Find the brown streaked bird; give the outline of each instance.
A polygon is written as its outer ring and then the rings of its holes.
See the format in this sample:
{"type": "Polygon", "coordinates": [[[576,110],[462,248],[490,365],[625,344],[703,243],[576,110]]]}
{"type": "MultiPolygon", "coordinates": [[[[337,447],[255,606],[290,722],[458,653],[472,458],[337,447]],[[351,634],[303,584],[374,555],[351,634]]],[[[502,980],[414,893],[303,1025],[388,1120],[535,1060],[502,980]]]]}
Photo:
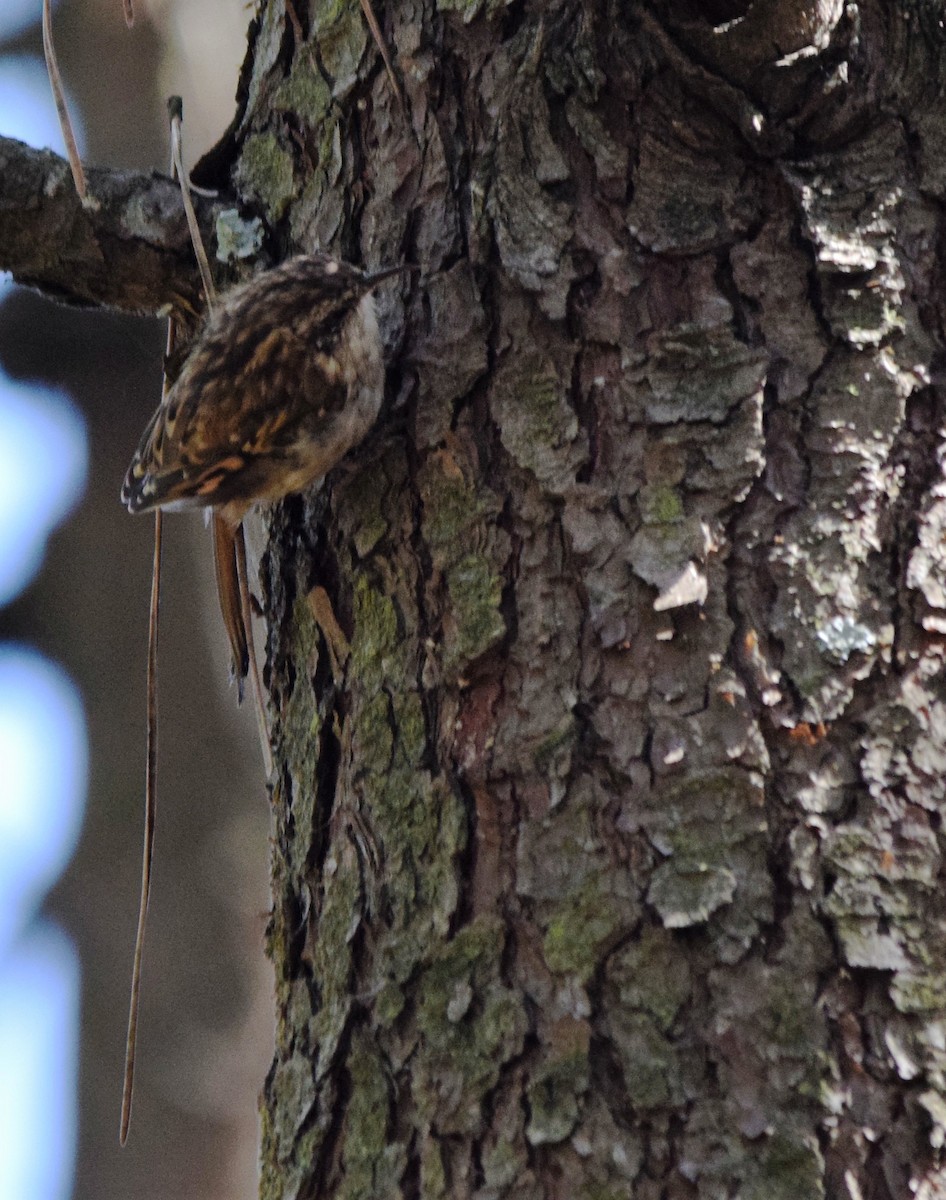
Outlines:
{"type": "Polygon", "coordinates": [[[233,530],[251,505],[302,491],[329,471],[349,449],[364,437],[378,415],[384,387],[384,361],[371,290],[404,267],[369,273],[322,255],[295,257],[223,295],[197,338],[180,374],[146,428],[125,478],[121,497],[129,510],[215,508],[233,530]]]}
{"type": "Polygon", "coordinates": [[[179,375],[148,424],[127,473],[121,495],[130,512],[212,508],[215,566],[221,609],[239,682],[247,673],[249,657],[238,583],[241,568],[245,579],[245,548],[238,527],[247,510],[258,501],[273,501],[305,489],[326,474],[367,433],[377,417],[383,395],[385,370],[372,290],[385,279],[410,268],[401,266],[370,273],[322,255],[297,256],[222,295],[196,339],[179,375]]]}

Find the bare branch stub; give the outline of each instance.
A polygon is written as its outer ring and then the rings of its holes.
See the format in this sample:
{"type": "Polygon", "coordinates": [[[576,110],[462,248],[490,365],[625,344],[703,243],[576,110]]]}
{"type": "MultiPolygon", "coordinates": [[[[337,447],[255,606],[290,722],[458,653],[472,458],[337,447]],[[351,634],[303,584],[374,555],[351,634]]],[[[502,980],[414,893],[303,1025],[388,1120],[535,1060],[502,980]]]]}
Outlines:
{"type": "MultiPolygon", "coordinates": [[[[202,309],[200,286],[179,189],[168,177],[153,173],[93,168],[88,171],[89,195],[94,201],[83,206],[76,194],[67,161],[49,151],[37,151],[20,142],[0,137],[0,177],[5,181],[0,203],[0,269],[9,271],[17,282],[33,287],[62,302],[83,306],[103,306],[144,315],[162,314],[172,308],[186,314],[202,309]]],[[[203,228],[211,229],[218,203],[197,198],[198,217],[203,228]]]]}

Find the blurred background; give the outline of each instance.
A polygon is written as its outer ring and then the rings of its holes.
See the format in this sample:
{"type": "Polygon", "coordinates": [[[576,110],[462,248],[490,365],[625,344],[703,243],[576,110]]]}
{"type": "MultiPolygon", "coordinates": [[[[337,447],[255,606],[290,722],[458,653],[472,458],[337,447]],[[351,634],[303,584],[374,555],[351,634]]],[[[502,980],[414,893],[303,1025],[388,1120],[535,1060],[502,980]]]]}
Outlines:
{"type": "MultiPolygon", "coordinates": [[[[252,708],[239,711],[227,680],[227,651],[213,597],[208,535],[200,519],[174,516],[166,521],[160,661],[158,823],[139,1033],[136,1093],[129,1144],[119,1149],[118,1125],[129,986],[139,888],[145,753],[145,669],[152,521],[128,516],[117,499],[124,471],[160,392],[164,324],[99,312],[69,310],[3,281],[0,291],[0,1200],[185,1200],[247,1200],[256,1194],[257,1098],[272,1052],[272,983],[262,944],[268,905],[269,814],[252,708]]],[[[252,7],[236,0],[136,0],[136,26],[126,29],[120,0],[60,0],[54,11],[54,39],[86,162],[167,171],[166,97],[183,95],[185,156],[193,164],[228,125],[252,7]]],[[[0,133],[63,152],[42,61],[39,0],[2,0],[0,7],[0,133]]]]}

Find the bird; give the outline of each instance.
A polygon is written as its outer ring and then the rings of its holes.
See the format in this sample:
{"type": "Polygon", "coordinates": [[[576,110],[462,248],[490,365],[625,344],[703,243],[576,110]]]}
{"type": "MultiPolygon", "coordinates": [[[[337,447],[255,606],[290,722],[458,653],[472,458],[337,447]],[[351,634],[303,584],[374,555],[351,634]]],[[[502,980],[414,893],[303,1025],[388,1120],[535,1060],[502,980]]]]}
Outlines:
{"type": "Polygon", "coordinates": [[[369,272],[321,253],[296,256],[221,294],[192,345],[178,375],[147,424],[124,480],[121,497],[129,511],[213,509],[214,553],[219,599],[239,683],[248,672],[247,615],[241,608],[238,577],[245,555],[240,522],[254,503],[274,501],[305,490],[326,475],[349,450],[362,440],[378,416],[384,392],[385,364],[373,293],[379,283],[411,267],[397,266],[369,272]]]}
{"type": "Polygon", "coordinates": [[[223,294],[198,335],[176,379],[146,427],[125,477],[121,498],[131,513],[212,507],[234,529],[251,505],[303,491],[327,473],[374,425],[383,398],[385,365],[372,290],[381,282],[409,268],[398,266],[370,273],[325,255],[296,256],[223,294]]]}

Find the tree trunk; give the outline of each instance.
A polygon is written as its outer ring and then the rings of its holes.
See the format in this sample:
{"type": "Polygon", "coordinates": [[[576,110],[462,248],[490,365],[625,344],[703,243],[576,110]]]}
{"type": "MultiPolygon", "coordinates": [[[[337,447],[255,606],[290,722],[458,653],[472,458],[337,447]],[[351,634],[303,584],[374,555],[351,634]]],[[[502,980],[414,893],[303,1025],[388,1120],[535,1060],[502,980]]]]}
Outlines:
{"type": "Polygon", "coordinates": [[[277,1052],[263,1095],[263,1200],[386,1198],[931,1197],[946,1194],[940,1151],[946,1132],[946,909],[940,887],[946,756],[946,596],[941,204],[945,196],[942,8],[930,3],[503,4],[378,5],[405,101],[399,106],[359,7],[270,0],[255,21],[235,126],[195,175],[261,213],[277,256],[322,247],[370,268],[409,260],[421,269],[380,296],[389,359],[388,402],[377,429],[320,491],[273,509],[261,569],[276,768],[271,953],[277,977],[277,1052]]]}

